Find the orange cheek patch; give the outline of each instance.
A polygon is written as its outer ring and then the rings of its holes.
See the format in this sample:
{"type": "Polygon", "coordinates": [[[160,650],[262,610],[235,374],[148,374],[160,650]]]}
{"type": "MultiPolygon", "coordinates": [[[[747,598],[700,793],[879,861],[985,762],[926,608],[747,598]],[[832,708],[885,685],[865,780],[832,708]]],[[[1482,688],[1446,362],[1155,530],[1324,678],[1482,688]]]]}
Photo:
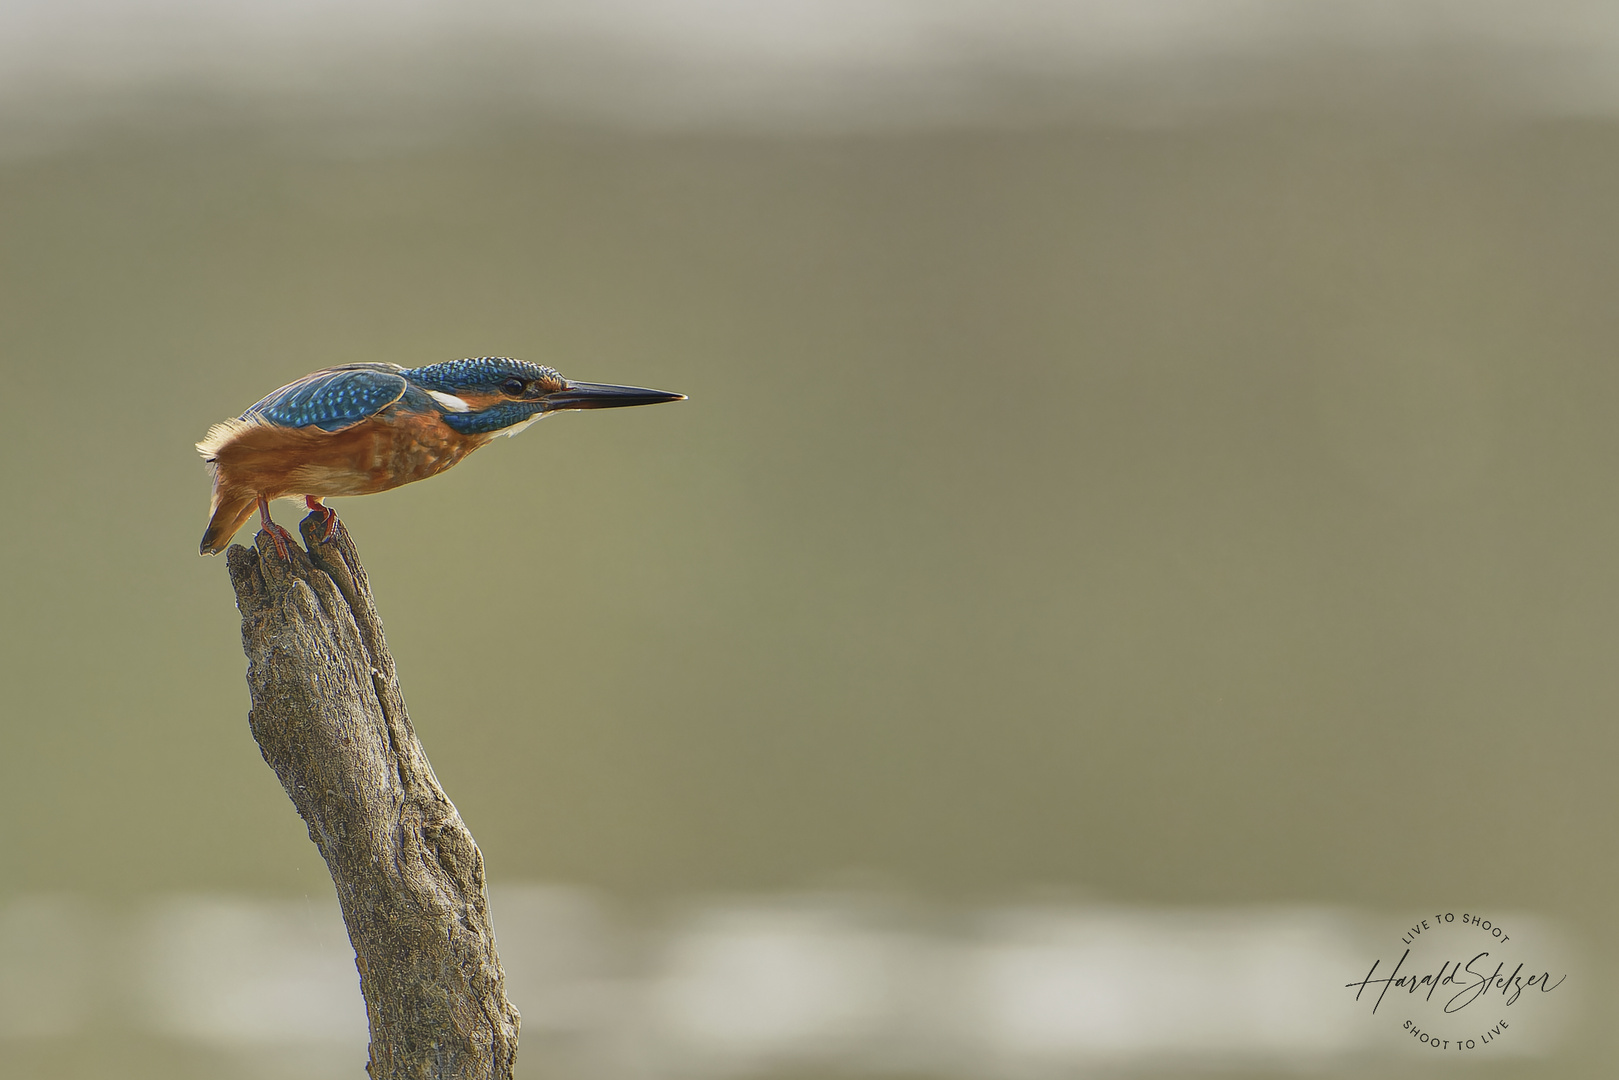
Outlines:
{"type": "Polygon", "coordinates": [[[506,396],[499,394],[464,393],[456,395],[466,402],[472,412],[478,412],[509,400],[506,396]]]}

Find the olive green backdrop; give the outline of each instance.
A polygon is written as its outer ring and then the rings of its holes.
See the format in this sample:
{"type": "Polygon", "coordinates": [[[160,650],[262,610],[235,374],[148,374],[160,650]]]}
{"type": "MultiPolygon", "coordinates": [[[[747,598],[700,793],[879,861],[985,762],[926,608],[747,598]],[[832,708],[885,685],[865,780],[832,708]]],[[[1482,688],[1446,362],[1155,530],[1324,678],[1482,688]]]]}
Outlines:
{"type": "MultiPolygon", "coordinates": [[[[569,881],[636,904],[703,892],[795,890],[869,880],[944,904],[981,904],[1048,890],[1135,905],[1322,904],[1398,913],[1468,907],[1536,912],[1611,958],[1619,637],[1618,127],[1608,123],[1403,122],[1334,117],[801,139],[635,135],[525,125],[357,154],[234,128],[123,134],[0,163],[0,566],[0,898],[69,893],[111,909],[170,892],[325,898],[331,884],[249,732],[237,618],[223,563],[196,556],[209,490],[192,442],[278,385],[329,364],[515,354],[579,378],[681,390],[676,406],[556,417],[428,483],[336,505],[366,558],[413,715],[437,772],[483,847],[491,881],[569,881]]],[[[34,1042],[15,1053],[36,1075],[209,1075],[201,1053],[112,1025],[68,1046],[34,1042]]],[[[1605,1075],[1613,994],[1591,979],[1574,1039],[1560,1055],[1489,1075],[1605,1075]]]]}

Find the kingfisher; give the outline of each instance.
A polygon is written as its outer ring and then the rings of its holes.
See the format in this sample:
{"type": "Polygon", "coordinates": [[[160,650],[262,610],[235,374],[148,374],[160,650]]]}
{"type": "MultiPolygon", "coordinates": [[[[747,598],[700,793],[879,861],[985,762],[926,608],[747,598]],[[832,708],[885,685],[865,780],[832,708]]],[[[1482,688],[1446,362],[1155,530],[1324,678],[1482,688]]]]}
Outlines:
{"type": "Polygon", "coordinates": [[[506,357],[480,357],[411,368],[385,363],[359,363],[319,370],[278,389],[234,419],[214,425],[197,446],[213,478],[210,520],[200,545],[203,556],[220,553],[256,508],[281,557],[288,558],[291,535],[271,520],[267,502],[280,497],[303,497],[309,509],[323,514],[323,540],[331,540],[337,527],[336,512],[322,503],[325,498],[375,493],[442,473],[497,436],[514,436],[549,414],[561,411],[645,405],[685,399],[685,395],[637,387],[569,381],[552,368],[506,357]]]}

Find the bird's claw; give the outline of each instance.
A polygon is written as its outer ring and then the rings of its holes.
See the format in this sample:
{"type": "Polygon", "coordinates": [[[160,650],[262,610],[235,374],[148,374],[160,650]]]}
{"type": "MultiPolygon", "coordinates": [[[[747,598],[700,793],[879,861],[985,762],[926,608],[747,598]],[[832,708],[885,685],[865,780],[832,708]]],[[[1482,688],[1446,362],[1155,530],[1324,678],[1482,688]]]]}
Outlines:
{"type": "Polygon", "coordinates": [[[327,544],[332,542],[336,539],[341,528],[341,523],[334,509],[317,502],[312,499],[306,499],[306,504],[313,515],[319,514],[320,518],[320,531],[318,542],[322,544],[327,544]]]}
{"type": "Polygon", "coordinates": [[[338,537],[342,529],[342,524],[336,512],[326,507],[321,519],[319,541],[322,545],[334,542],[338,537]]]}
{"type": "Polygon", "coordinates": [[[285,528],[273,522],[265,522],[262,526],[263,530],[269,534],[278,555],[283,561],[290,561],[290,545],[297,543],[285,528]]]}
{"type": "Polygon", "coordinates": [[[290,562],[290,544],[296,543],[290,533],[272,520],[269,513],[268,500],[264,495],[259,495],[257,501],[262,530],[269,534],[280,558],[284,561],[290,562]]]}

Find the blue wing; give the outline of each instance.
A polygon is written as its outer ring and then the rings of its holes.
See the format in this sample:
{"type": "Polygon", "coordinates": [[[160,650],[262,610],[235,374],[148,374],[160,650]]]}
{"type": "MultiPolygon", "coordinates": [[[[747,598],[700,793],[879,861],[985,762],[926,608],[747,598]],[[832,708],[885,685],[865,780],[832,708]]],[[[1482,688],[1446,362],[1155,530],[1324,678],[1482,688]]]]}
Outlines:
{"type": "Polygon", "coordinates": [[[407,388],[407,381],[390,365],[353,365],[316,372],[277,390],[247,410],[241,419],[260,418],[276,426],[297,428],[315,426],[326,432],[336,432],[352,426],[399,400],[407,388]]]}

